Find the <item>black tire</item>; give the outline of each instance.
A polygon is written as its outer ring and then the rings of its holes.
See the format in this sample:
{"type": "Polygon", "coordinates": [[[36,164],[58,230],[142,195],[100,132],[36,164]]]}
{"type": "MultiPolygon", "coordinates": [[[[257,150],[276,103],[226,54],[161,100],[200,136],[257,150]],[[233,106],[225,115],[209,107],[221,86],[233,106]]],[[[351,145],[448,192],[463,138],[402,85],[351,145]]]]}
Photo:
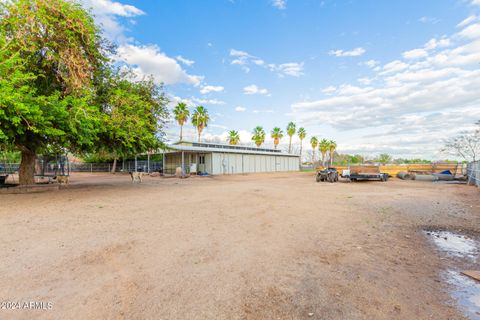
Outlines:
{"type": "Polygon", "coordinates": [[[316,178],[316,182],[320,182],[321,180],[321,179],[320,175],[317,174],[316,178]]]}

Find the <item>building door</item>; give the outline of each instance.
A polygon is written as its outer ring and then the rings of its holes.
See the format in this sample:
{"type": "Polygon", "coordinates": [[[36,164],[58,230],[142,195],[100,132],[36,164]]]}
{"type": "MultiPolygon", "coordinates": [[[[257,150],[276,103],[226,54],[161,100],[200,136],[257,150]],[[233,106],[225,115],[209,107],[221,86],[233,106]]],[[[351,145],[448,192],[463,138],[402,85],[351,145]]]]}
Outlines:
{"type": "Polygon", "coordinates": [[[198,157],[198,171],[201,172],[206,172],[205,159],[205,154],[199,154],[198,157]]]}

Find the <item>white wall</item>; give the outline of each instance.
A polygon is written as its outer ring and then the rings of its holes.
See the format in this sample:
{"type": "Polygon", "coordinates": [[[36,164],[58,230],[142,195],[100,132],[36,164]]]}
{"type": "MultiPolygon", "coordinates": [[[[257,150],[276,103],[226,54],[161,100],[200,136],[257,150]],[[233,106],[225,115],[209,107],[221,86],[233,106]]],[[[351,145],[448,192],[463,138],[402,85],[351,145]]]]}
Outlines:
{"type": "Polygon", "coordinates": [[[213,153],[211,157],[206,157],[206,161],[207,171],[215,175],[224,174],[238,174],[245,173],[287,171],[299,171],[299,158],[297,157],[276,156],[264,155],[245,154],[223,153],[213,153]],[[213,165],[213,170],[211,169],[213,165]]]}

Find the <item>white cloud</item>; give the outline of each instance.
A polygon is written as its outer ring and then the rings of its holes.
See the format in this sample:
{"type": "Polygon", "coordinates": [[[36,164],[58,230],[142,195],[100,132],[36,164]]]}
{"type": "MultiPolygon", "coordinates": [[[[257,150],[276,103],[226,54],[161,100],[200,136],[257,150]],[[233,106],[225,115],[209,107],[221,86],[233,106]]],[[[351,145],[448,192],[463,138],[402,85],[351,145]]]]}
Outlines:
{"type": "Polygon", "coordinates": [[[480,7],[480,0],[472,0],[472,5],[479,5],[480,7]]]}
{"type": "Polygon", "coordinates": [[[384,65],[383,68],[383,69],[380,73],[380,75],[385,75],[391,73],[397,72],[405,69],[409,66],[408,64],[398,60],[394,60],[396,61],[393,61],[384,65]]]}
{"type": "Polygon", "coordinates": [[[369,60],[363,63],[365,64],[365,65],[371,68],[375,68],[376,66],[380,64],[380,62],[376,60],[375,60],[371,59],[373,60],[369,60]]]}
{"type": "Polygon", "coordinates": [[[225,102],[220,100],[214,99],[205,99],[193,97],[192,96],[191,100],[194,104],[198,104],[213,105],[224,105],[225,103],[225,102]]]}
{"type": "MultiPolygon", "coordinates": [[[[471,15],[465,19],[456,26],[458,27],[464,27],[477,20],[477,16],[475,15],[471,15]]],[[[479,2],[480,4],[480,0],[478,0],[479,2]]]]}
{"type": "Polygon", "coordinates": [[[480,38],[480,23],[475,23],[477,24],[473,24],[469,25],[460,32],[459,31],[459,36],[470,39],[480,38]]]}
{"type": "Polygon", "coordinates": [[[414,59],[423,58],[428,56],[428,52],[424,49],[412,49],[414,50],[407,51],[403,53],[403,57],[406,59],[414,59]]]}
{"type": "Polygon", "coordinates": [[[358,78],[357,81],[361,84],[366,85],[366,86],[371,84],[371,83],[375,80],[370,78],[364,77],[362,78],[358,78]]]}
{"type": "MultiPolygon", "coordinates": [[[[132,18],[146,14],[142,10],[134,6],[123,4],[119,2],[111,0],[80,0],[80,3],[86,8],[91,10],[95,16],[95,19],[102,27],[106,36],[111,40],[116,41],[123,41],[127,40],[125,33],[125,27],[118,21],[118,17],[128,18],[132,18]]],[[[135,21],[131,19],[130,21],[135,21]]]]}
{"type": "Polygon", "coordinates": [[[96,22],[102,26],[105,36],[110,40],[118,44],[117,54],[113,58],[118,62],[123,63],[125,67],[131,69],[138,78],[142,78],[152,76],[156,82],[160,82],[165,84],[186,83],[194,85],[199,85],[203,77],[189,74],[182,69],[177,60],[190,67],[194,62],[179,56],[174,59],[161,52],[158,46],[150,44],[148,45],[134,44],[135,40],[126,35],[127,28],[125,24],[135,25],[134,18],[145,14],[142,10],[134,6],[125,4],[112,0],[79,0],[82,5],[86,8],[91,9],[96,22]]]}
{"type": "Polygon", "coordinates": [[[286,63],[278,65],[274,65],[270,64],[269,67],[273,71],[278,72],[276,73],[280,76],[288,75],[291,76],[298,77],[304,74],[303,71],[304,63],[300,63],[292,62],[290,63],[286,63]]]}
{"type": "Polygon", "coordinates": [[[242,70],[247,73],[251,71],[249,66],[256,66],[265,68],[275,73],[280,77],[289,76],[298,77],[303,75],[304,66],[304,62],[292,62],[279,64],[267,63],[262,59],[253,55],[249,54],[248,52],[234,49],[231,49],[229,55],[234,58],[229,64],[242,66],[242,70]]]}
{"type": "Polygon", "coordinates": [[[272,5],[277,8],[282,10],[286,9],[286,7],[287,1],[285,0],[272,0],[272,5]]]}
{"type": "Polygon", "coordinates": [[[330,95],[321,99],[302,101],[292,104],[292,114],[300,125],[310,126],[312,134],[315,130],[322,132],[329,130],[346,139],[337,138],[342,152],[369,153],[377,154],[383,152],[404,156],[442,158],[446,156],[439,153],[443,139],[460,131],[480,117],[480,34],[476,34],[475,24],[469,23],[455,34],[431,40],[421,47],[403,54],[403,58],[391,61],[372,70],[374,74],[371,78],[359,78],[358,85],[345,84],[333,90],[332,86],[330,95]]]}
{"type": "Polygon", "coordinates": [[[447,47],[451,45],[451,43],[450,39],[444,37],[444,38],[439,39],[433,38],[427,42],[424,46],[424,49],[427,50],[432,50],[434,49],[447,47]]]}
{"type": "Polygon", "coordinates": [[[419,18],[419,20],[418,21],[422,23],[427,23],[436,24],[441,21],[440,20],[440,19],[432,17],[422,16],[424,17],[419,18]]]}
{"type": "Polygon", "coordinates": [[[247,109],[246,108],[241,106],[237,106],[235,109],[235,111],[240,112],[245,112],[247,109]]]}
{"type": "Polygon", "coordinates": [[[243,90],[245,95],[250,95],[257,94],[264,95],[268,94],[268,90],[264,88],[259,88],[257,85],[253,84],[252,85],[246,86],[243,90]]]}
{"type": "Polygon", "coordinates": [[[341,50],[342,49],[335,50],[331,50],[328,55],[332,55],[338,57],[354,57],[363,55],[366,51],[364,48],[358,47],[354,49],[349,51],[341,50]]]}
{"type": "Polygon", "coordinates": [[[200,91],[202,94],[206,94],[212,92],[220,92],[224,90],[224,87],[222,86],[217,86],[205,85],[207,86],[203,86],[200,91]]]}
{"type": "Polygon", "coordinates": [[[179,55],[177,56],[176,57],[177,61],[178,61],[184,64],[184,65],[191,66],[195,63],[195,61],[187,59],[179,55]]]}
{"type": "Polygon", "coordinates": [[[175,59],[169,57],[160,51],[159,47],[155,45],[149,45],[139,46],[131,44],[123,44],[118,47],[116,59],[129,65],[135,74],[140,78],[150,75],[154,77],[155,81],[163,83],[167,85],[178,83],[187,83],[197,85],[201,82],[202,77],[187,74],[180,66],[175,59]]]}
{"type": "Polygon", "coordinates": [[[321,90],[322,92],[323,93],[328,95],[333,93],[338,89],[334,86],[329,86],[321,90]]]}

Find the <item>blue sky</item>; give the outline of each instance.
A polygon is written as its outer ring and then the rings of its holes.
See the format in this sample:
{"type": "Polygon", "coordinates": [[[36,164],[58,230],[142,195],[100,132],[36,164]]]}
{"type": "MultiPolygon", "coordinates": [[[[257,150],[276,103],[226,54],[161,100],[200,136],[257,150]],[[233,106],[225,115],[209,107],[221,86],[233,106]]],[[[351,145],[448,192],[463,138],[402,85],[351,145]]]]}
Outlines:
{"type": "MultiPolygon", "coordinates": [[[[426,157],[436,159],[447,158],[441,151],[442,139],[469,128],[480,116],[480,0],[375,1],[371,0],[307,0],[303,1],[261,0],[162,1],[158,0],[81,0],[85,5],[91,8],[107,37],[118,44],[117,60],[133,69],[139,77],[152,74],[158,83],[163,82],[172,106],[180,100],[193,105],[205,105],[213,119],[205,134],[205,139],[224,141],[228,129],[240,130],[243,143],[250,143],[249,134],[255,126],[262,125],[268,133],[275,125],[284,129],[291,120],[306,128],[308,135],[304,145],[307,150],[311,135],[337,140],[339,152],[357,153],[371,157],[386,152],[398,157],[426,157]]],[[[179,128],[172,120],[167,131],[169,140],[175,141],[179,128]]],[[[185,132],[192,140],[196,131],[188,122],[185,132]]]]}

